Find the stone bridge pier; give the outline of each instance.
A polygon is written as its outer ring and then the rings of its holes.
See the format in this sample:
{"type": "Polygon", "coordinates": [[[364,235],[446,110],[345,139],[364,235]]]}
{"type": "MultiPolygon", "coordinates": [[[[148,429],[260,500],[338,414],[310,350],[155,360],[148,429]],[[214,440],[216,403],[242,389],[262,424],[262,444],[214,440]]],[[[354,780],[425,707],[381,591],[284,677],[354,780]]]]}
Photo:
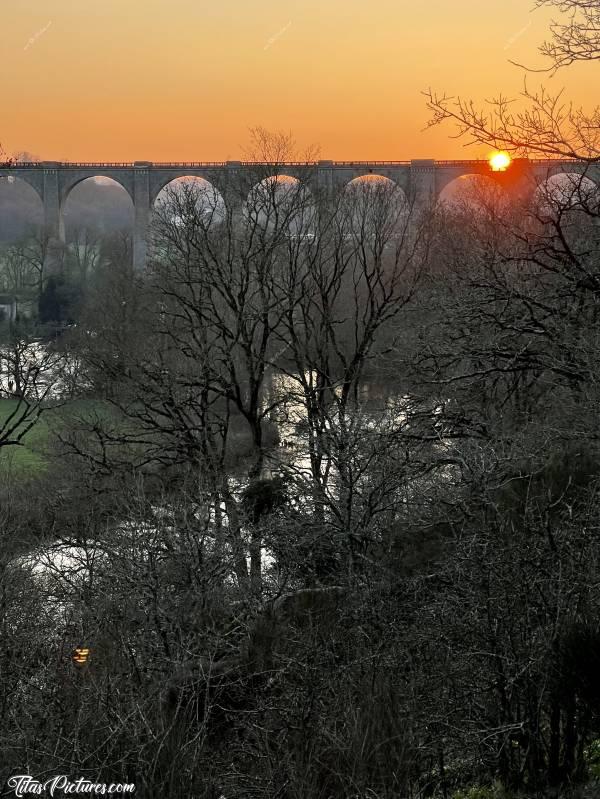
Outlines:
{"type": "Polygon", "coordinates": [[[152,204],[150,194],[149,168],[147,164],[136,164],[134,168],[133,183],[134,222],[133,237],[133,266],[135,270],[141,270],[146,266],[152,204]]]}

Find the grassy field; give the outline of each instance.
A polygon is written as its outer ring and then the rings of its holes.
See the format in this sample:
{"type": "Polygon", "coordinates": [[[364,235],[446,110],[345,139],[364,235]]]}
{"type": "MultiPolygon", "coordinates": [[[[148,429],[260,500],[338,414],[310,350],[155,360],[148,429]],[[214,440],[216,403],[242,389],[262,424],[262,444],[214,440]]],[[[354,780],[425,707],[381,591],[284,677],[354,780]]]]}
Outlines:
{"type": "MultiPolygon", "coordinates": [[[[51,434],[47,415],[57,412],[48,409],[25,435],[20,445],[0,446],[0,476],[5,475],[9,472],[18,473],[24,476],[38,474],[47,467],[45,452],[51,434]]],[[[4,429],[5,424],[18,405],[18,401],[11,399],[0,399],[0,431],[4,429]]]]}
{"type": "MultiPolygon", "coordinates": [[[[111,412],[102,401],[77,399],[61,406],[45,410],[33,426],[25,435],[19,445],[0,445],[0,479],[5,478],[9,473],[21,477],[33,477],[44,472],[50,466],[49,450],[60,422],[68,421],[69,417],[92,417],[98,415],[104,417],[111,412]]],[[[19,401],[11,399],[0,399],[0,432],[11,414],[17,407],[19,401]]]]}

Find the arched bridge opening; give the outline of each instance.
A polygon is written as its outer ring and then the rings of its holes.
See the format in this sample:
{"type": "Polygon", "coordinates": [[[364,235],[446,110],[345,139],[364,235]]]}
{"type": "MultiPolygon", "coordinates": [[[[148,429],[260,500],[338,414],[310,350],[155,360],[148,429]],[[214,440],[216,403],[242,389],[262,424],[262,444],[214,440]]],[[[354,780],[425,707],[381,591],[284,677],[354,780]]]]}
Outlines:
{"type": "Polygon", "coordinates": [[[22,178],[14,175],[0,176],[0,241],[1,245],[12,244],[39,233],[44,226],[44,218],[43,201],[38,191],[28,182],[22,178]]]}
{"type": "Polygon", "coordinates": [[[171,224],[182,226],[196,225],[208,230],[220,225],[226,220],[227,212],[224,199],[220,191],[210,182],[206,178],[190,175],[183,175],[167,181],[158,191],[152,205],[152,209],[162,223],[171,224]]]}
{"type": "Polygon", "coordinates": [[[277,174],[262,179],[251,188],[248,194],[242,211],[246,229],[250,231],[267,231],[271,233],[282,232],[292,237],[303,237],[312,235],[316,229],[317,207],[312,192],[299,178],[285,174],[277,174]]]}
{"type": "Polygon", "coordinates": [[[369,173],[352,179],[345,185],[340,199],[341,223],[344,227],[346,235],[358,237],[365,235],[370,236],[376,231],[389,235],[400,233],[404,229],[409,213],[409,204],[405,192],[391,179],[382,175],[369,173]]]}
{"type": "Polygon", "coordinates": [[[64,241],[63,272],[77,282],[85,283],[104,262],[117,262],[125,266],[131,264],[132,252],[132,239],[134,220],[134,202],[129,192],[122,184],[110,176],[94,175],[73,182],[65,192],[61,206],[61,219],[64,241]]]}
{"type": "Polygon", "coordinates": [[[600,186],[584,174],[577,172],[557,172],[544,179],[539,181],[534,193],[532,205],[534,211],[542,220],[546,218],[550,221],[567,212],[590,212],[596,215],[600,209],[600,186]]]}
{"type": "Polygon", "coordinates": [[[438,201],[442,207],[452,211],[461,211],[467,214],[490,211],[500,208],[508,201],[510,194],[497,178],[481,172],[460,175],[448,181],[438,195],[438,201]]]}

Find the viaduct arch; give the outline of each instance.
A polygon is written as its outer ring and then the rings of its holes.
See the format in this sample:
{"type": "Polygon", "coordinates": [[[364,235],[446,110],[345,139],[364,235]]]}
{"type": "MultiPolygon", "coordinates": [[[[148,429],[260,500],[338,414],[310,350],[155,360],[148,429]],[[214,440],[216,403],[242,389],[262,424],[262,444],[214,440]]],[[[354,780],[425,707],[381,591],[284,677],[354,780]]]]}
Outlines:
{"type": "Polygon", "coordinates": [[[385,177],[394,182],[418,208],[437,196],[455,178],[469,174],[487,175],[506,187],[542,182],[554,174],[567,173],[585,174],[600,185],[600,166],[574,161],[515,159],[505,172],[493,172],[487,161],[477,160],[440,161],[422,159],[406,161],[327,161],[268,164],[238,161],[214,162],[161,163],[141,161],[130,163],[71,162],[0,163],[0,177],[15,177],[23,180],[35,189],[43,202],[45,227],[56,240],[64,239],[62,216],[64,204],[71,190],[84,179],[102,176],[113,179],[129,193],[134,207],[134,229],[133,240],[134,266],[141,270],[146,264],[148,230],[154,201],[163,187],[179,177],[200,177],[212,184],[222,195],[227,212],[241,217],[243,203],[253,185],[267,178],[283,174],[297,179],[313,191],[334,192],[355,179],[369,175],[385,177]]]}

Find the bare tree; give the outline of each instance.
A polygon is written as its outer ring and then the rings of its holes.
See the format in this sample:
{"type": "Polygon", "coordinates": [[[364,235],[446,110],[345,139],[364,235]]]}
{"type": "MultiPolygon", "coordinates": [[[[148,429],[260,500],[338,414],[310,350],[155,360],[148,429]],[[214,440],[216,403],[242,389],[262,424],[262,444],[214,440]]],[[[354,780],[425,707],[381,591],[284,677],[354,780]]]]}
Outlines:
{"type": "MultiPolygon", "coordinates": [[[[565,99],[562,92],[553,93],[543,86],[538,89],[530,89],[526,81],[517,110],[513,110],[514,101],[502,96],[493,100],[484,108],[480,108],[472,100],[440,94],[430,89],[424,93],[431,115],[429,127],[451,120],[456,125],[457,137],[465,138],[468,144],[478,143],[524,155],[536,154],[546,157],[572,158],[595,164],[600,158],[600,110],[597,106],[589,111],[574,106],[565,99]]],[[[541,53],[552,61],[549,71],[580,61],[595,61],[598,57],[598,40],[600,25],[597,3],[584,0],[540,0],[536,6],[552,6],[567,16],[567,21],[554,22],[552,26],[552,38],[541,46],[541,53]]]]}
{"type": "MultiPolygon", "coordinates": [[[[236,192],[246,201],[241,220],[221,213],[214,191],[187,183],[170,191],[155,215],[154,267],[147,297],[148,326],[132,363],[128,352],[115,357],[95,339],[86,358],[97,359],[96,374],[114,377],[118,389],[110,398],[134,425],[130,442],[144,443],[139,457],[165,465],[194,464],[214,505],[215,519],[229,538],[240,585],[247,581],[244,551],[248,551],[253,594],[261,596],[265,520],[243,487],[270,492],[269,481],[288,476],[302,495],[308,487],[317,514],[327,518],[350,555],[358,541],[368,540],[368,525],[390,498],[394,478],[381,467],[382,486],[368,488],[361,474],[387,437],[368,433],[371,422],[361,411],[361,391],[370,369],[382,355],[382,343],[391,322],[411,299],[428,246],[426,235],[410,234],[410,211],[391,184],[346,191],[330,198],[283,179],[287,141],[275,140],[246,186],[231,185],[227,198],[236,192]],[[288,402],[300,402],[307,420],[310,479],[286,462],[286,454],[277,445],[277,419],[285,416],[288,402]],[[290,378],[282,391],[272,391],[273,375],[290,378]],[[267,154],[280,160],[266,163],[267,154]],[[358,451],[369,440],[368,452],[358,451]]],[[[304,430],[286,433],[304,449],[304,430]]],[[[264,505],[269,507],[279,501],[276,489],[264,505]]],[[[109,322],[111,338],[119,326],[109,322]]],[[[115,447],[123,439],[114,433],[115,447]]]]}
{"type": "Polygon", "coordinates": [[[17,292],[29,289],[37,285],[37,277],[34,269],[25,254],[24,247],[20,244],[8,246],[0,256],[0,271],[3,281],[3,290],[17,292]]]}
{"type": "Polygon", "coordinates": [[[83,286],[88,282],[90,275],[94,272],[98,265],[101,257],[100,246],[100,237],[97,232],[88,227],[79,227],[72,231],[71,238],[67,245],[67,258],[66,262],[68,266],[72,266],[78,281],[83,286]]]}
{"type": "Polygon", "coordinates": [[[22,446],[28,433],[48,409],[64,402],[69,361],[68,356],[42,343],[21,325],[10,323],[2,334],[0,342],[0,389],[4,397],[13,400],[0,424],[0,446],[22,446]]]}
{"type": "Polygon", "coordinates": [[[545,7],[555,9],[564,17],[551,22],[551,38],[543,43],[540,49],[541,53],[549,59],[552,65],[549,69],[554,70],[570,65],[578,61],[591,61],[600,59],[600,10],[597,3],[592,0],[537,0],[536,7],[540,8],[545,7]]]}
{"type": "Polygon", "coordinates": [[[51,251],[56,265],[59,270],[65,255],[63,247],[58,247],[51,233],[43,228],[38,228],[18,245],[20,254],[31,269],[35,277],[34,283],[39,297],[43,290],[46,278],[46,269],[51,251]]]}

